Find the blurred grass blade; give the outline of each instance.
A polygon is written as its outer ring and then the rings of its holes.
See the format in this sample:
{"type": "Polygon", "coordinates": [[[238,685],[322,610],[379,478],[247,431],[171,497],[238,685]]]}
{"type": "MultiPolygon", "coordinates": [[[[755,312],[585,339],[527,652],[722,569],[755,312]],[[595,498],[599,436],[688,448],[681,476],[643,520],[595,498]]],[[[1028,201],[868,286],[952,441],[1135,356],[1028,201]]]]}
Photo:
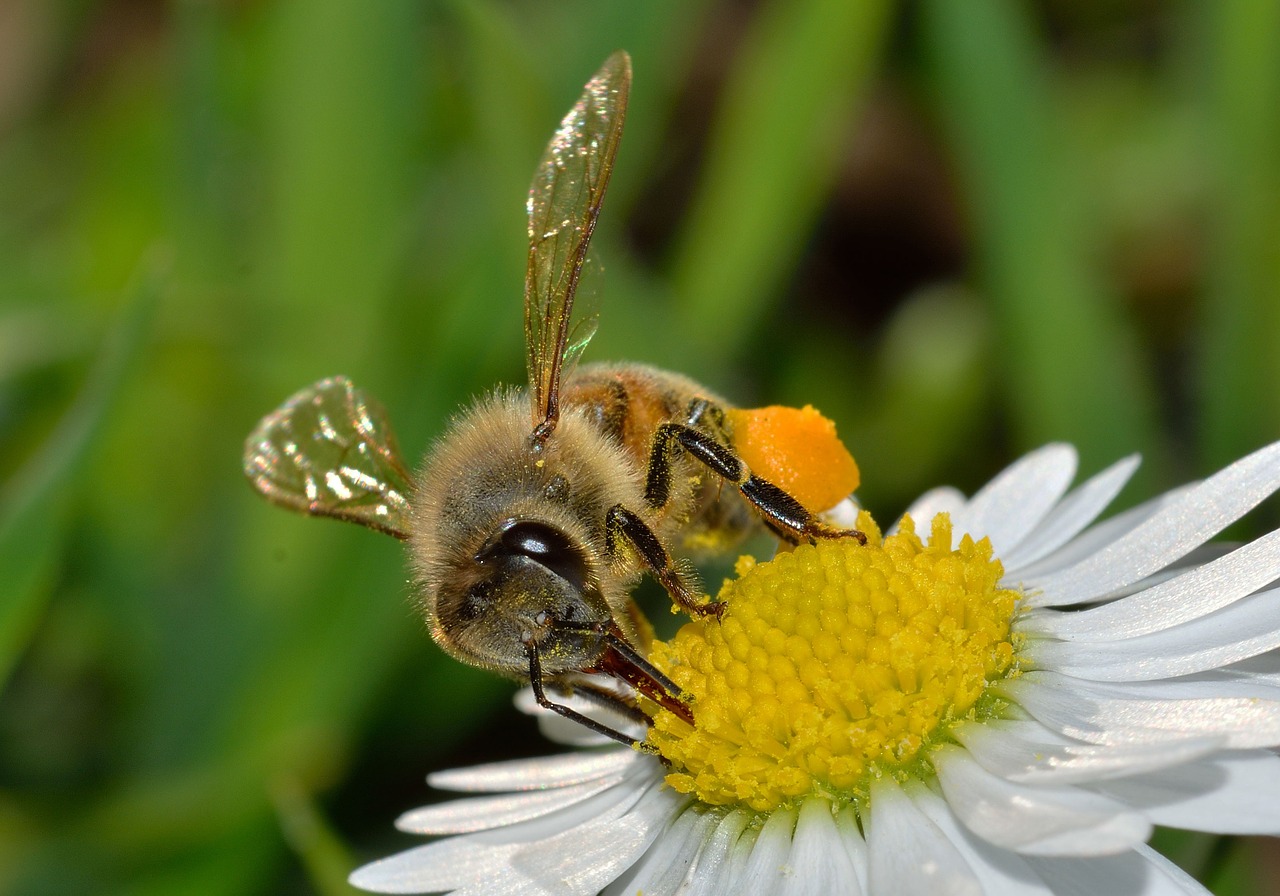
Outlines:
{"type": "Polygon", "coordinates": [[[285,840],[301,860],[315,892],[327,896],[346,896],[352,892],[346,876],[358,865],[329,824],[312,797],[296,779],[281,779],[272,787],[272,797],[285,840]]]}
{"type": "Polygon", "coordinates": [[[34,630],[49,594],[69,521],[75,479],[105,421],[140,344],[155,303],[160,279],[153,266],[138,279],[123,313],[106,340],[79,395],[46,442],[0,491],[0,582],[5,583],[0,603],[0,688],[4,683],[34,630]]]}
{"type": "Polygon", "coordinates": [[[1090,229],[1080,208],[1070,169],[1056,153],[1046,51],[1038,45],[1024,5],[1007,0],[979,0],[961,5],[947,0],[926,0],[922,7],[923,37],[971,212],[980,289],[990,300],[996,323],[996,357],[1011,400],[1010,413],[1020,449],[1058,438],[1069,438],[1079,446],[1087,467],[1094,466],[1139,449],[1150,457],[1156,443],[1153,389],[1145,378],[1135,341],[1093,265],[1090,229]]]}
{"type": "Polygon", "coordinates": [[[1280,435],[1280,249],[1280,54],[1275,50],[1280,39],[1280,5],[1270,0],[1227,2],[1197,7],[1188,27],[1205,42],[1210,72],[1206,132],[1209,136],[1211,240],[1203,337],[1203,446],[1207,464],[1222,464],[1280,435]]]}
{"type": "Polygon", "coordinates": [[[883,44],[890,6],[888,0],[853,3],[842,0],[811,0],[793,3],[775,1],[760,10],[733,70],[712,135],[700,191],[696,196],[674,258],[672,277],[677,319],[681,325],[680,358],[659,359],[669,363],[677,360],[693,375],[705,374],[720,369],[766,308],[780,280],[787,275],[818,212],[846,144],[847,129],[883,44]]]}

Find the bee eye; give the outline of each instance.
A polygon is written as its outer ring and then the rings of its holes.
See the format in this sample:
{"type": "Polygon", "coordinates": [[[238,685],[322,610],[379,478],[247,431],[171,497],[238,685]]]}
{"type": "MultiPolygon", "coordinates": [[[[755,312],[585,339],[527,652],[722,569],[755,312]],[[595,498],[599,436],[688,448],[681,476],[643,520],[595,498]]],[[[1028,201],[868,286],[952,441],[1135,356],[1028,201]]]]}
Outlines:
{"type": "Polygon", "coordinates": [[[506,523],[497,535],[476,557],[481,561],[502,556],[521,556],[536,562],[580,590],[584,588],[587,578],[587,566],[582,552],[562,531],[543,523],[531,521],[511,520],[506,523]]]}

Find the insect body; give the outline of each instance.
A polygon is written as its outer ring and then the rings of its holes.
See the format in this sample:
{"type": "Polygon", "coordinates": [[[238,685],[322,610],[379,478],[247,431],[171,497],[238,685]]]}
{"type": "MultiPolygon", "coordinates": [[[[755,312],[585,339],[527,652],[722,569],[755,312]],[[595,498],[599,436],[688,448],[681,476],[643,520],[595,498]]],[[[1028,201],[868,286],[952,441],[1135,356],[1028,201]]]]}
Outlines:
{"type": "Polygon", "coordinates": [[[540,704],[627,744],[633,739],[550,699],[547,686],[584,693],[642,722],[634,703],[589,676],[607,675],[690,719],[677,687],[643,657],[652,635],[629,593],[641,573],[653,574],[682,609],[697,616],[721,611],[702,596],[693,575],[672,549],[731,545],[760,520],[788,542],[862,534],[828,527],[787,492],[748,469],[735,449],[734,413],[720,398],[683,376],[638,365],[593,365],[571,370],[595,325],[590,316],[572,326],[573,298],[621,136],[630,82],[630,59],[618,52],[596,74],[547,147],[530,190],[525,312],[528,389],[498,390],[463,413],[437,442],[416,479],[407,470],[381,409],[345,378],[329,378],[303,390],[262,421],[246,442],[245,470],[253,486],[273,501],[303,512],[357,522],[409,542],[420,605],[438,645],[464,662],[530,682],[540,704]]]}

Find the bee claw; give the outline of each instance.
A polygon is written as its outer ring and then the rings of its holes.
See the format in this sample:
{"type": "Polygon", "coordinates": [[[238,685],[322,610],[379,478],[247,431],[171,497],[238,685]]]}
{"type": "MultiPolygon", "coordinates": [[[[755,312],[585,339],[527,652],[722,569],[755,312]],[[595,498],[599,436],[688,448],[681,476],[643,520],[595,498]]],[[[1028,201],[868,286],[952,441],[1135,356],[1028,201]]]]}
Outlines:
{"type": "Polygon", "coordinates": [[[853,538],[861,545],[865,546],[867,543],[867,536],[859,530],[855,529],[838,529],[827,533],[823,533],[822,537],[831,538],[853,538]]]}

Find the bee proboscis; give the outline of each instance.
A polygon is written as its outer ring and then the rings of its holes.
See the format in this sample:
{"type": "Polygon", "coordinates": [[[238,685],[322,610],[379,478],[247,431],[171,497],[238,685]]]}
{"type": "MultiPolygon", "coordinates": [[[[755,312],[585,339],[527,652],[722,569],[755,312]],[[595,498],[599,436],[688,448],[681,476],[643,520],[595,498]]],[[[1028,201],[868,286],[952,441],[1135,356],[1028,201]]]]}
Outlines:
{"type": "Polygon", "coordinates": [[[294,510],[358,523],[408,542],[418,601],[435,641],[456,659],[530,683],[539,704],[618,741],[634,745],[635,739],[548,697],[548,690],[581,693],[641,724],[647,720],[630,694],[636,692],[692,721],[678,687],[645,659],[652,632],[630,596],[636,579],[647,571],[664,587],[678,606],[692,615],[719,614],[723,607],[704,598],[687,563],[674,559],[672,545],[732,545],[760,520],[787,542],[862,534],[830,527],[781,487],[751,471],[735,449],[731,409],[722,399],[682,375],[634,364],[573,366],[595,327],[594,315],[572,320],[575,293],[621,138],[631,80],[630,58],[618,51],[603,64],[553,136],[535,173],[527,202],[529,245],[524,302],[528,388],[496,390],[463,413],[434,445],[417,477],[408,471],[381,408],[344,377],[327,378],[299,392],[262,421],[245,442],[245,471],[252,484],[269,499],[294,510]],[[632,690],[608,686],[608,678],[632,690]]]}

